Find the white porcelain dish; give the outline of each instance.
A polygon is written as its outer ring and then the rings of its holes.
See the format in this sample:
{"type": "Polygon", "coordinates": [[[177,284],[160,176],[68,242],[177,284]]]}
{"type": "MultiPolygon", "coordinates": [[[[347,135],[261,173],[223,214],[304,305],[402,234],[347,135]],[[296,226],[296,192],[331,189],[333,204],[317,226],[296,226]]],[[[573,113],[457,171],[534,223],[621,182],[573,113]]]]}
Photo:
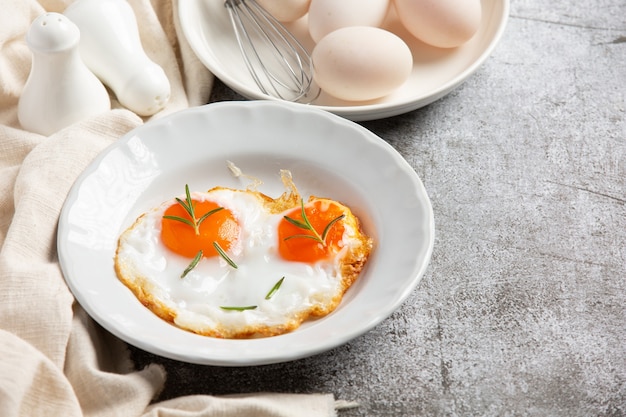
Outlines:
{"type": "MultiPolygon", "coordinates": [[[[405,113],[427,105],[446,95],[461,84],[483,64],[498,43],[505,29],[509,12],[509,0],[481,0],[483,15],[479,31],[472,39],[459,48],[441,49],[429,46],[419,41],[406,32],[392,12],[384,25],[406,41],[413,53],[414,65],[411,75],[404,85],[388,96],[374,101],[359,103],[341,101],[323,93],[310,105],[356,121],[379,119],[405,113]]],[[[184,33],[191,47],[200,60],[213,74],[238,93],[249,99],[276,100],[260,91],[249,74],[241,57],[223,0],[183,0],[179,3],[179,20],[184,33]]],[[[287,25],[297,38],[311,51],[314,44],[308,34],[306,17],[287,25]]]]}
{"type": "Polygon", "coordinates": [[[390,315],[415,288],[427,268],[434,242],[434,220],[429,198],[417,174],[393,148],[377,136],[353,122],[305,105],[266,101],[216,103],[183,111],[148,123],[130,132],[100,154],[78,179],[69,194],[61,214],[58,231],[59,260],[68,285],[79,303],[102,326],[129,343],[152,353],[187,362],[223,366],[248,366],[288,361],[316,354],[340,345],[366,332],[390,315]],[[115,275],[113,262],[118,236],[140,214],[179,193],[187,182],[192,190],[208,189],[217,185],[243,189],[249,182],[233,177],[227,166],[228,159],[247,173],[265,181],[259,190],[275,198],[284,191],[279,174],[279,169],[290,169],[300,192],[306,198],[311,194],[337,199],[352,207],[367,232],[375,238],[376,246],[366,268],[335,311],[324,318],[307,322],[292,333],[267,338],[247,340],[226,340],[200,336],[180,329],[160,319],[140,303],[115,275]]]}

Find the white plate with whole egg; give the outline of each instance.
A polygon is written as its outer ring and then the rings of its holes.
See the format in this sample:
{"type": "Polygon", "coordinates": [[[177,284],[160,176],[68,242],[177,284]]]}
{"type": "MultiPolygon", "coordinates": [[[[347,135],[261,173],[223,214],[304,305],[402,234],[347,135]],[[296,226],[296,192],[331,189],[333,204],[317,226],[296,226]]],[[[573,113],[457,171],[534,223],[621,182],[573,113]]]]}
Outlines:
{"type": "MultiPolygon", "coordinates": [[[[187,362],[223,366],[243,366],[282,362],[310,356],[334,348],[366,332],[393,313],[415,288],[427,268],[434,242],[434,220],[429,198],[417,174],[393,148],[374,134],[352,122],[306,105],[268,101],[216,103],[183,111],[148,123],[130,132],[101,153],[77,180],[70,192],[61,214],[58,232],[59,260],[68,285],[78,301],[89,314],[106,329],[129,343],[152,353],[187,362]],[[116,275],[114,261],[119,236],[132,225],[139,216],[166,201],[184,194],[185,184],[192,192],[221,187],[245,190],[253,178],[263,181],[255,190],[277,199],[285,190],[280,170],[288,170],[304,201],[312,194],[344,203],[360,221],[363,231],[373,239],[374,245],[366,265],[334,311],[323,317],[305,321],[296,329],[276,336],[242,339],[228,339],[201,335],[181,328],[160,318],[141,303],[116,275]],[[227,161],[236,165],[246,175],[234,176],[227,161]]],[[[266,286],[277,280],[285,271],[276,270],[266,286]]],[[[290,296],[287,285],[278,290],[281,297],[290,296]]],[[[191,291],[204,291],[201,280],[191,291]]],[[[245,294],[250,288],[235,289],[245,294]]],[[[233,318],[245,311],[233,311],[233,318]]]]}
{"type": "MultiPolygon", "coordinates": [[[[405,2],[428,3],[434,0],[387,0],[389,6],[380,27],[401,39],[409,47],[412,63],[407,79],[383,97],[364,101],[349,101],[337,98],[323,90],[319,96],[309,104],[355,121],[378,119],[402,114],[427,105],[446,95],[460,85],[479,68],[492,52],[504,32],[509,12],[509,0],[471,0],[480,2],[480,17],[476,32],[467,40],[455,47],[441,47],[426,43],[411,33],[398,17],[395,2],[405,2]]],[[[204,65],[225,84],[246,98],[253,99],[276,100],[270,96],[261,92],[251,77],[241,56],[223,0],[179,0],[179,17],[182,29],[192,49],[204,65]]],[[[403,58],[394,56],[396,45],[385,40],[364,42],[366,34],[353,41],[365,55],[355,64],[354,80],[375,63],[380,63],[397,61],[398,66],[403,65],[403,58]]],[[[295,21],[284,23],[309,52],[313,51],[317,44],[310,33],[310,12],[295,21]]],[[[361,18],[370,0],[349,0],[359,4],[346,20],[361,18]]],[[[457,3],[460,17],[471,15],[470,11],[464,14],[461,6],[469,0],[447,0],[442,3],[457,3]]],[[[300,3],[306,0],[293,0],[285,3],[284,10],[300,3]]],[[[369,85],[383,79],[378,75],[365,74],[372,79],[369,85]]],[[[342,38],[350,42],[351,37],[347,35],[342,38]]],[[[428,20],[437,24],[437,17],[428,20]]],[[[261,0],[270,3],[278,0],[261,0]]],[[[318,1],[333,4],[327,0],[318,0],[318,1]]],[[[336,2],[339,7],[346,2],[336,2]]],[[[320,62],[313,62],[319,68],[320,62]]],[[[445,27],[445,21],[440,26],[445,27]]]]}

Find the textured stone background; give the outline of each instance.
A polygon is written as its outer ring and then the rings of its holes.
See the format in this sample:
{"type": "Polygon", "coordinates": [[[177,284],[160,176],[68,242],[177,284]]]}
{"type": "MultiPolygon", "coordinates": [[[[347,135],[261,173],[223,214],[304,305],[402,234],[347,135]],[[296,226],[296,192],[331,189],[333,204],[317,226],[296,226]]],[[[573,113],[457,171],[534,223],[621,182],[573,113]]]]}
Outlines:
{"type": "MultiPolygon", "coordinates": [[[[218,368],[181,363],[132,349],[138,367],[153,361],[164,364],[170,375],[163,398],[195,393],[218,394],[265,391],[292,392],[330,392],[340,399],[359,401],[360,407],[340,412],[340,417],[433,415],[626,416],[626,4],[623,0],[542,1],[538,0],[513,0],[507,31],[491,58],[460,88],[435,104],[404,115],[362,124],[392,144],[415,168],[431,197],[436,221],[436,242],[431,264],[419,287],[395,314],[364,336],[324,354],[290,363],[248,368],[218,368]]],[[[213,94],[213,101],[241,99],[218,82],[213,94]]]]}

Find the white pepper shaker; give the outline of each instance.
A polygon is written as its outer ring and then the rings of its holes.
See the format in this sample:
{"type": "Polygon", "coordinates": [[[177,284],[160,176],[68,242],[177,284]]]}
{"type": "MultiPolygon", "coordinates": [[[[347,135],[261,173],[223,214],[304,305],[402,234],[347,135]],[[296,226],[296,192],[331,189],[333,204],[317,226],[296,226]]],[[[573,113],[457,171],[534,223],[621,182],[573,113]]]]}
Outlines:
{"type": "Polygon", "coordinates": [[[75,0],[63,13],[78,26],[81,32],[80,52],[83,59],[92,72],[98,76],[103,83],[112,89],[121,104],[141,116],[150,116],[164,108],[170,97],[170,83],[163,69],[146,55],[140,40],[136,17],[131,7],[126,0],[75,0]]]}
{"type": "Polygon", "coordinates": [[[33,21],[26,35],[26,41],[32,53],[32,64],[30,73],[18,102],[18,118],[23,128],[29,131],[48,136],[67,126],[88,117],[110,110],[111,106],[108,92],[102,83],[87,67],[81,59],[78,48],[80,37],[80,32],[77,26],[62,14],[50,12],[41,15],[33,21]]]}

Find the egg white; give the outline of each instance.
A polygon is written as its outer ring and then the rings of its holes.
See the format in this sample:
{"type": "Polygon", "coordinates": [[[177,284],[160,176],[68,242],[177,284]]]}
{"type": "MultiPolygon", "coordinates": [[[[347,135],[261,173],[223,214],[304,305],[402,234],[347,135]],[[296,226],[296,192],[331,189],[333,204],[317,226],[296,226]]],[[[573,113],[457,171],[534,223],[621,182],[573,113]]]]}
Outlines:
{"type": "Polygon", "coordinates": [[[237,265],[236,270],[220,256],[204,258],[182,279],[181,275],[192,259],[178,255],[164,246],[160,239],[161,221],[164,212],[175,200],[168,201],[142,216],[121,236],[116,257],[119,278],[131,287],[141,286],[144,293],[149,293],[154,302],[161,304],[172,313],[172,321],[178,326],[198,333],[226,337],[243,334],[253,329],[275,327],[278,335],[283,327],[292,328],[314,309],[337,304],[344,291],[340,260],[351,245],[357,231],[345,224],[343,248],[331,259],[313,264],[283,260],[278,253],[277,227],[284,213],[270,214],[257,194],[243,191],[219,188],[206,193],[191,193],[194,200],[209,199],[233,212],[241,227],[241,234],[237,243],[228,251],[228,255],[237,265]],[[266,296],[283,276],[282,285],[268,300],[266,296]],[[256,308],[242,311],[228,310],[221,307],[243,307],[256,306],[256,308]]]}

